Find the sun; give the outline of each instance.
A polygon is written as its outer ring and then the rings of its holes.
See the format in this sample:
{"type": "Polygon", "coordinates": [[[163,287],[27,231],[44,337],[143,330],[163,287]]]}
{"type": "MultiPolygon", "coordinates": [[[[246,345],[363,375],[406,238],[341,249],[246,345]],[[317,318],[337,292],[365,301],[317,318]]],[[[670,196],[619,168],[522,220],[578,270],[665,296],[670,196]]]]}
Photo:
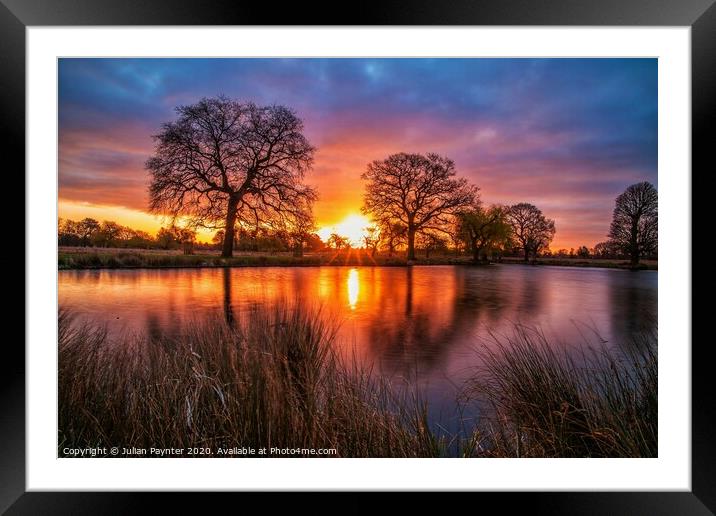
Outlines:
{"type": "Polygon", "coordinates": [[[352,246],[359,246],[366,232],[366,228],[372,224],[371,220],[364,216],[359,214],[354,213],[348,215],[341,221],[333,225],[325,226],[318,230],[318,234],[324,242],[327,241],[331,234],[335,233],[341,236],[348,238],[352,246]]]}

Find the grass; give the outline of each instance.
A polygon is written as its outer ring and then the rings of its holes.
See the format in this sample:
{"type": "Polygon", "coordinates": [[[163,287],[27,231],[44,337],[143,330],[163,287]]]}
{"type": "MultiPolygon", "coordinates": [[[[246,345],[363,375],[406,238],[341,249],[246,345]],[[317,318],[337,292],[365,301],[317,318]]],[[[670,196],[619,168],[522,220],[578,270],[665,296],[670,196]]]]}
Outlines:
{"type": "Polygon", "coordinates": [[[643,335],[623,352],[615,353],[603,347],[574,350],[556,346],[537,330],[517,326],[514,337],[502,338],[484,352],[485,366],[468,387],[467,396],[486,400],[489,414],[473,433],[471,453],[482,456],[511,457],[656,457],[658,452],[657,425],[657,366],[656,335],[643,335]]]}
{"type": "MultiPolygon", "coordinates": [[[[533,262],[529,263],[535,265],[581,267],[613,268],[622,269],[632,269],[631,263],[627,260],[613,259],[587,258],[578,258],[540,257],[533,262]]],[[[643,270],[658,270],[658,260],[642,260],[637,268],[643,270]]],[[[524,258],[509,257],[504,257],[502,263],[508,264],[524,264],[524,258]]]]}
{"type": "MultiPolygon", "coordinates": [[[[384,256],[373,258],[362,250],[312,253],[298,257],[289,252],[265,253],[252,252],[236,253],[232,258],[223,258],[217,253],[204,252],[191,255],[184,255],[177,252],[156,250],[142,250],[91,248],[60,248],[58,255],[58,269],[63,270],[69,269],[164,268],[233,267],[272,266],[328,266],[332,265],[345,266],[375,265],[386,266],[406,266],[405,258],[384,256]]],[[[420,263],[448,263],[444,260],[424,260],[420,263]]]]}
{"type": "Polygon", "coordinates": [[[59,455],[64,448],[106,447],[151,448],[223,447],[334,448],[338,457],[431,457],[450,456],[495,457],[653,457],[657,451],[657,379],[655,339],[618,358],[606,351],[594,351],[577,361],[566,349],[553,346],[537,331],[520,328],[513,338],[502,339],[482,354],[486,364],[466,386],[461,403],[486,403],[489,408],[463,436],[439,434],[430,429],[426,405],[418,394],[401,385],[394,385],[354,360],[341,359],[334,350],[335,329],[319,312],[285,306],[272,310],[258,309],[231,323],[219,318],[184,325],[174,336],[125,335],[112,340],[101,326],[77,323],[66,311],[59,316],[59,455]]]}
{"type": "MultiPolygon", "coordinates": [[[[58,269],[63,270],[69,269],[164,268],[282,266],[408,266],[408,261],[401,255],[389,256],[385,254],[379,254],[373,257],[364,250],[334,251],[327,251],[308,253],[301,257],[294,256],[289,252],[264,253],[258,252],[238,252],[231,258],[222,258],[218,252],[202,251],[192,255],[184,255],[179,251],[110,248],[60,247],[58,254],[58,269]]],[[[534,265],[549,265],[583,267],[618,268],[629,269],[630,265],[628,261],[618,260],[555,258],[543,257],[534,262],[534,265]]],[[[435,254],[428,258],[422,255],[410,264],[423,265],[475,265],[469,256],[451,254],[435,254]]],[[[657,261],[646,261],[641,262],[640,268],[645,269],[656,270],[658,266],[657,261]]],[[[506,257],[499,263],[510,264],[524,264],[523,259],[506,257]]]]}
{"type": "Polygon", "coordinates": [[[317,315],[287,308],[258,312],[232,325],[218,319],[189,325],[175,338],[164,336],[154,340],[143,335],[112,342],[103,328],[73,323],[68,313],[59,315],[59,452],[66,447],[134,447],[141,448],[220,447],[335,448],[337,457],[423,457],[440,455],[444,447],[428,429],[424,406],[406,391],[401,396],[385,381],[341,360],[332,349],[333,333],[317,315]]]}

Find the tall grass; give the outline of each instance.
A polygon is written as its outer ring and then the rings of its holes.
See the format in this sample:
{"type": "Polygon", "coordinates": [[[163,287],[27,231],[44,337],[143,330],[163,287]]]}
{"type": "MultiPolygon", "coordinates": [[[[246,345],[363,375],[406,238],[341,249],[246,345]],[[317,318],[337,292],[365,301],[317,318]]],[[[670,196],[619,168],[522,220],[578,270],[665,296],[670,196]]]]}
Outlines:
{"type": "Polygon", "coordinates": [[[499,338],[482,352],[483,366],[467,384],[461,403],[481,405],[480,418],[460,436],[435,433],[428,419],[428,407],[416,393],[377,375],[354,359],[342,359],[334,350],[335,327],[318,312],[287,305],[270,310],[257,309],[231,322],[218,317],[186,325],[173,335],[110,337],[103,327],[79,323],[64,311],[59,315],[59,449],[93,447],[181,448],[194,447],[222,447],[335,448],[338,457],[429,457],[455,455],[477,457],[652,457],[657,455],[657,362],[655,334],[620,354],[601,348],[576,352],[554,344],[537,330],[518,326],[513,336],[499,338]]]}
{"type": "Polygon", "coordinates": [[[188,325],[174,338],[163,336],[153,339],[143,336],[111,340],[103,328],[75,323],[66,312],[59,316],[59,447],[115,446],[145,448],[226,447],[335,448],[338,457],[409,457],[441,455],[443,447],[428,429],[424,405],[410,402],[408,394],[396,395],[392,386],[363,369],[338,357],[332,344],[334,333],[318,314],[285,307],[272,311],[258,310],[232,324],[218,319],[188,325]]]}
{"type": "Polygon", "coordinates": [[[657,354],[655,334],[643,335],[619,351],[611,351],[605,347],[568,349],[550,342],[539,330],[517,326],[513,336],[500,338],[483,352],[484,366],[470,383],[467,390],[468,398],[478,398],[486,401],[486,414],[473,434],[467,454],[503,457],[656,457],[658,452],[657,439],[657,354]]]}

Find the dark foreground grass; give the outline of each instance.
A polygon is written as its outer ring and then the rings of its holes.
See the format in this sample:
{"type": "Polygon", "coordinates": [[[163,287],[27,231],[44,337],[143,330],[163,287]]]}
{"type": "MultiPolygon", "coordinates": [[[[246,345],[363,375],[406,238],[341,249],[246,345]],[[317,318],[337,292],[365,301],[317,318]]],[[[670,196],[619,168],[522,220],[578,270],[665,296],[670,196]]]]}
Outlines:
{"type": "Polygon", "coordinates": [[[332,347],[333,332],[321,322],[320,314],[307,315],[300,310],[278,309],[272,312],[257,311],[232,326],[219,319],[186,326],[180,337],[134,337],[112,342],[102,328],[73,324],[66,313],[59,317],[59,449],[93,447],[181,448],[194,447],[268,447],[300,449],[334,448],[338,457],[418,457],[439,455],[444,448],[428,429],[424,407],[406,392],[399,396],[386,382],[340,360],[332,347]]]}
{"type": "Polygon", "coordinates": [[[502,457],[656,457],[658,452],[657,439],[657,360],[656,335],[642,335],[622,351],[612,352],[603,347],[571,350],[553,344],[538,330],[518,326],[513,337],[502,338],[484,352],[484,368],[471,382],[466,394],[488,401],[487,415],[475,430],[471,444],[473,454],[502,457]]]}
{"type": "Polygon", "coordinates": [[[595,352],[585,368],[537,334],[524,330],[485,353],[485,366],[466,387],[464,403],[487,400],[492,409],[461,436],[439,435],[430,430],[425,403],[406,387],[393,385],[352,360],[342,360],[333,349],[334,331],[319,313],[287,307],[256,311],[230,324],[219,318],[186,325],[175,336],[110,338],[103,328],[74,322],[66,312],[59,319],[59,455],[64,448],[106,447],[167,448],[210,447],[265,447],[305,449],[334,448],[338,457],[431,457],[451,455],[481,457],[567,457],[580,456],[639,457],[656,455],[656,351],[648,345],[619,359],[605,352],[595,352]]]}

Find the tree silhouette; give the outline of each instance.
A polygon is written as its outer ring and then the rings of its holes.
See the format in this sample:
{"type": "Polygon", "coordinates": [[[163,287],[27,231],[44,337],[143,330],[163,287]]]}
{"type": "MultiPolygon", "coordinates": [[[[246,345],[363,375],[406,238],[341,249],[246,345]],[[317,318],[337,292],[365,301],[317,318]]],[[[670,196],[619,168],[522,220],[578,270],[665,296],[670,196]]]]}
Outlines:
{"type": "Polygon", "coordinates": [[[312,204],[306,198],[301,202],[296,204],[288,209],[280,215],[281,225],[281,230],[289,237],[294,256],[303,257],[304,243],[308,240],[310,236],[316,229],[316,224],[312,209],[312,204]]]}
{"type": "Polygon", "coordinates": [[[340,250],[346,248],[350,248],[350,243],[348,238],[342,236],[335,233],[331,233],[327,240],[327,246],[335,248],[333,249],[340,250]]]}
{"type": "Polygon", "coordinates": [[[503,246],[509,240],[511,228],[507,220],[507,209],[501,206],[493,206],[486,209],[479,205],[467,210],[457,213],[457,232],[473,254],[473,261],[478,262],[481,256],[486,259],[485,253],[493,249],[503,246]]]}
{"type": "Polygon", "coordinates": [[[112,246],[122,233],[124,228],[114,221],[108,221],[104,220],[100,226],[98,231],[95,233],[94,237],[97,244],[102,247],[108,247],[112,246]]]}
{"type": "Polygon", "coordinates": [[[536,257],[541,250],[548,247],[556,232],[554,220],[545,218],[541,211],[534,205],[527,203],[520,203],[510,207],[506,214],[511,226],[513,238],[524,253],[524,261],[528,263],[530,255],[536,257]]]}
{"type": "Polygon", "coordinates": [[[363,213],[372,215],[375,220],[392,220],[402,223],[406,227],[408,250],[407,260],[415,260],[415,236],[418,231],[434,230],[448,233],[446,229],[450,222],[449,217],[460,209],[474,204],[477,198],[478,189],[463,178],[455,178],[456,173],[454,162],[448,158],[433,154],[428,155],[399,153],[390,156],[384,160],[377,160],[370,163],[361,178],[368,181],[364,198],[363,213]]]}
{"type": "Polygon", "coordinates": [[[657,252],[658,242],[658,193],[652,184],[648,182],[641,182],[630,186],[616,198],[612,221],[609,234],[610,241],[614,246],[629,257],[632,266],[637,266],[642,256],[657,252]]]}
{"type": "Polygon", "coordinates": [[[79,236],[82,242],[85,246],[90,244],[93,236],[100,230],[100,225],[98,221],[94,219],[90,218],[85,218],[78,223],[79,236]]]}
{"type": "Polygon", "coordinates": [[[375,257],[376,254],[382,240],[382,234],[379,226],[375,225],[371,225],[365,228],[365,233],[362,239],[364,244],[367,251],[370,251],[371,257],[375,257]]]}
{"type": "Polygon", "coordinates": [[[594,255],[599,258],[619,258],[620,250],[616,247],[614,243],[610,241],[596,243],[594,247],[594,255]]]}
{"type": "Polygon", "coordinates": [[[425,252],[426,259],[430,258],[430,253],[433,251],[447,251],[447,237],[431,231],[421,231],[417,233],[417,240],[420,246],[425,252]]]}
{"type": "Polygon", "coordinates": [[[389,219],[379,221],[378,225],[380,232],[380,238],[387,249],[390,257],[394,255],[396,248],[406,242],[407,234],[407,227],[400,222],[389,219]]]}
{"type": "Polygon", "coordinates": [[[258,224],[302,202],[312,202],[316,197],[315,192],[301,181],[312,164],[314,149],[303,134],[303,124],[293,111],[283,106],[258,106],[252,103],[243,103],[220,96],[216,98],[204,98],[195,104],[177,107],[177,120],[165,124],[155,138],[155,153],[145,164],[151,175],[150,193],[150,209],[153,213],[170,214],[175,219],[181,215],[192,225],[224,230],[222,257],[232,256],[236,222],[246,219],[258,224]]]}

